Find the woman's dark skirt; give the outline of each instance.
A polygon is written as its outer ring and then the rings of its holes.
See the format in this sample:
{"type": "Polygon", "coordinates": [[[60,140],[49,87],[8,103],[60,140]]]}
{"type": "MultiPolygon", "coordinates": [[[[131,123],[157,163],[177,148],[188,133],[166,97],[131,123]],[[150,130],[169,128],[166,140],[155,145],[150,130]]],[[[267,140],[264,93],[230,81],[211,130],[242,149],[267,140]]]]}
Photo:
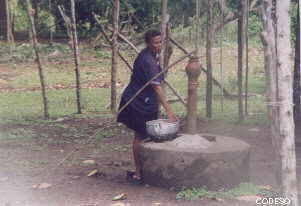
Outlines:
{"type": "MultiPolygon", "coordinates": [[[[149,121],[157,119],[158,115],[158,112],[156,112],[149,114],[143,114],[135,109],[130,103],[129,105],[128,105],[124,108],[118,116],[117,118],[117,122],[119,122],[125,124],[128,128],[133,130],[139,134],[141,139],[144,139],[148,137],[146,130],[146,122],[149,121]]],[[[125,106],[126,101],[122,98],[120,103],[119,110],[124,104],[125,106]]]]}

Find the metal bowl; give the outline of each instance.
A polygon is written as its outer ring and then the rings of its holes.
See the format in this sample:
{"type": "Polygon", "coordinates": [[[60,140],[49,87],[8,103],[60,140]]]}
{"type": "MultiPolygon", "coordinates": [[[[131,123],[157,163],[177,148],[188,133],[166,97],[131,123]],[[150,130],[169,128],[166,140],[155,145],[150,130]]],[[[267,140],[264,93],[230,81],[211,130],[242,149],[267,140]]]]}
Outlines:
{"type": "Polygon", "coordinates": [[[169,122],[169,120],[167,119],[156,119],[158,120],[154,120],[146,122],[146,130],[147,132],[154,141],[163,141],[170,140],[175,138],[177,133],[179,129],[179,121],[175,122],[169,122]]]}

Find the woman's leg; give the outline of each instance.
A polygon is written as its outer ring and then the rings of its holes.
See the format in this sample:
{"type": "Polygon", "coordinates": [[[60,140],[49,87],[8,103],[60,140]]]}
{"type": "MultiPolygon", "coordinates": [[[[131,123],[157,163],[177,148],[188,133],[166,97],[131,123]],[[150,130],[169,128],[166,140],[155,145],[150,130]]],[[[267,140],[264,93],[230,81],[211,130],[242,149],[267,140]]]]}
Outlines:
{"type": "Polygon", "coordinates": [[[139,152],[141,141],[141,136],[136,132],[135,131],[135,136],[133,142],[133,154],[134,160],[136,171],[135,170],[135,175],[134,175],[136,179],[141,179],[141,162],[139,154],[139,152]]]}

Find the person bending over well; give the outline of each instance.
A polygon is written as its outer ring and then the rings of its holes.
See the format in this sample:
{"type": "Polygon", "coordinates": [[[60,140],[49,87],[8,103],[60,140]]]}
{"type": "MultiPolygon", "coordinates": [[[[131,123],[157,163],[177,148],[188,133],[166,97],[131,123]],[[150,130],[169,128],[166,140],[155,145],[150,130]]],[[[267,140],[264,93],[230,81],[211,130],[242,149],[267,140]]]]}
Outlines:
{"type": "MultiPolygon", "coordinates": [[[[146,122],[157,119],[158,115],[159,103],[163,106],[170,121],[174,122],[178,119],[173,112],[164,95],[161,85],[165,76],[162,74],[156,78],[128,105],[120,112],[117,118],[117,122],[120,122],[124,124],[135,132],[133,143],[133,156],[136,170],[132,175],[133,180],[141,181],[141,169],[139,153],[139,148],[141,141],[147,137],[146,128],[146,122]]],[[[159,54],[161,50],[161,33],[156,30],[150,30],[145,33],[145,42],[147,47],[140,52],[134,62],[133,69],[129,84],[124,91],[121,98],[119,109],[123,107],[136,93],[142,87],[162,70],[159,64],[159,54]]]]}

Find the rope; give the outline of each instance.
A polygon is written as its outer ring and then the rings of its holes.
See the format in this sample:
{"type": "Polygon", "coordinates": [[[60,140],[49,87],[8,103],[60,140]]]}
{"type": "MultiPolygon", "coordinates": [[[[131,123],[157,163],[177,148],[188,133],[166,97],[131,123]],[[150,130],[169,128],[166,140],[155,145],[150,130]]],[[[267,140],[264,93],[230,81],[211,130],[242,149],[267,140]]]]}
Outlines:
{"type": "Polygon", "coordinates": [[[266,105],[275,107],[286,106],[294,106],[294,104],[287,100],[283,101],[279,101],[273,102],[263,102],[267,104],[266,105]]]}

